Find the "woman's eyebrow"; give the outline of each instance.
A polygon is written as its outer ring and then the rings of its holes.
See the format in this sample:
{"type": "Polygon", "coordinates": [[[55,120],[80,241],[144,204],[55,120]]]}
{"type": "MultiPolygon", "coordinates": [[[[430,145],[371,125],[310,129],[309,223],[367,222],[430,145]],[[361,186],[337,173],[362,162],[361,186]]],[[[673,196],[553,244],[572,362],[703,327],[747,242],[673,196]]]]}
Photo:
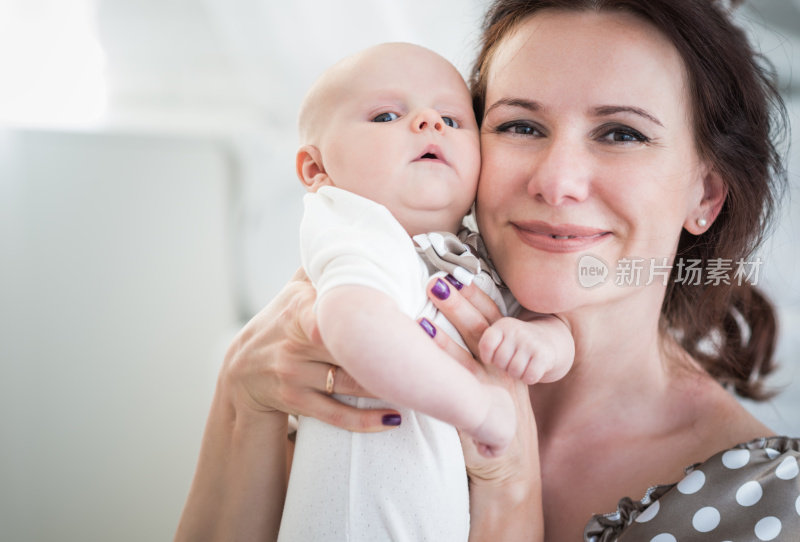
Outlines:
{"type": "MultiPolygon", "coordinates": [[[[597,106],[593,109],[593,113],[598,116],[610,116],[619,113],[630,113],[638,115],[659,126],[664,127],[659,119],[644,109],[634,106],[612,105],[597,106]]],[[[500,106],[517,107],[532,111],[540,111],[544,109],[541,103],[533,100],[529,100],[521,98],[501,98],[486,109],[485,115],[500,106]]]]}
{"type": "Polygon", "coordinates": [[[494,109],[501,106],[505,106],[518,107],[532,111],[539,111],[543,109],[542,105],[538,102],[520,98],[502,98],[493,103],[486,111],[485,115],[492,111],[494,109]]]}
{"type": "Polygon", "coordinates": [[[604,106],[599,106],[593,109],[594,114],[598,116],[608,116],[620,113],[632,113],[642,117],[659,126],[663,127],[663,124],[653,115],[641,108],[633,106],[627,106],[608,105],[604,106]]]}

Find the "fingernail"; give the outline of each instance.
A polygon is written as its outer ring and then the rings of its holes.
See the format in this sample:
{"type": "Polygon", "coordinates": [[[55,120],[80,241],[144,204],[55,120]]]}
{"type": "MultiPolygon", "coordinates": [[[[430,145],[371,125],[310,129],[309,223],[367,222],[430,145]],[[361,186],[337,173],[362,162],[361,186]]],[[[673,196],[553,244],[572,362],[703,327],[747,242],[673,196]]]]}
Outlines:
{"type": "Polygon", "coordinates": [[[442,279],[438,279],[434,285],[431,290],[431,291],[438,299],[443,300],[447,299],[450,294],[450,290],[448,285],[442,279]]]}
{"type": "Polygon", "coordinates": [[[424,318],[419,322],[420,325],[431,338],[434,338],[436,335],[436,328],[432,325],[430,321],[424,318]]]}
{"type": "Polygon", "coordinates": [[[454,277],[449,274],[444,277],[444,278],[452,285],[458,290],[462,289],[464,285],[454,277]]]}
{"type": "Polygon", "coordinates": [[[382,424],[385,426],[399,426],[401,423],[401,418],[400,414],[387,414],[382,417],[382,424]]]}

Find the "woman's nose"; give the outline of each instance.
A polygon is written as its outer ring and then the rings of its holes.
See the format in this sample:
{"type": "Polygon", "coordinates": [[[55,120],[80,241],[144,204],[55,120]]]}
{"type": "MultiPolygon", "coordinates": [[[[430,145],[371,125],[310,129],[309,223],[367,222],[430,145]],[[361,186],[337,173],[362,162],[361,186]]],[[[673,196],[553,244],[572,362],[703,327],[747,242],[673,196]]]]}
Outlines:
{"type": "Polygon", "coordinates": [[[591,158],[585,150],[582,145],[552,138],[547,146],[539,152],[533,155],[534,164],[528,184],[528,194],[538,200],[553,206],[558,206],[574,202],[584,201],[589,196],[592,174],[592,167],[591,158]]]}
{"type": "Polygon", "coordinates": [[[434,109],[427,108],[418,112],[413,119],[412,128],[415,132],[421,132],[430,129],[438,132],[442,132],[444,128],[444,123],[440,114],[434,109]]]}

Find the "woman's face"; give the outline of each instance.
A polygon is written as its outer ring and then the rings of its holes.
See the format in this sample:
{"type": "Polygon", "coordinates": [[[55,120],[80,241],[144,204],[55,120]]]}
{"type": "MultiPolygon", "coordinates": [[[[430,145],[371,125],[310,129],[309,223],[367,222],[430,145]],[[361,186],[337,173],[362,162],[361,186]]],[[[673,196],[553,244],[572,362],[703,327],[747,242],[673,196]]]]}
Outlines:
{"type": "Polygon", "coordinates": [[[486,108],[481,130],[482,164],[477,198],[478,224],[499,272],[523,306],[539,312],[562,313],[586,305],[645,293],[654,299],[663,299],[664,281],[658,274],[646,289],[651,260],[672,262],[682,226],[698,234],[697,219],[714,211],[708,187],[721,185],[706,169],[695,151],[684,68],[676,49],[654,27],[628,14],[547,11],[531,16],[501,42],[492,59],[487,78],[486,108]],[[640,280],[626,273],[624,285],[617,285],[619,269],[633,269],[640,267],[640,280]],[[604,263],[608,273],[604,281],[590,287],[601,276],[604,263]]]}

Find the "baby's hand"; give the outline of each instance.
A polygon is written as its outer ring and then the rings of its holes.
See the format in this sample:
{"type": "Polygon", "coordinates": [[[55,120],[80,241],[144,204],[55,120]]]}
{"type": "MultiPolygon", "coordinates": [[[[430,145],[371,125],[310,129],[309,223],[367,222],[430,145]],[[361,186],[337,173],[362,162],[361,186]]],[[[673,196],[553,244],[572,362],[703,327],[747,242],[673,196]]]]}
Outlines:
{"type": "Polygon", "coordinates": [[[491,364],[505,371],[510,377],[521,380],[529,385],[541,382],[551,382],[562,378],[570,369],[574,356],[574,345],[571,334],[564,323],[552,316],[525,321],[509,317],[500,318],[484,332],[479,343],[480,356],[484,363],[491,364]]]}
{"type": "Polygon", "coordinates": [[[498,457],[504,453],[513,439],[516,428],[516,416],[514,404],[508,392],[499,386],[487,385],[486,388],[489,395],[490,405],[484,421],[476,428],[468,432],[475,442],[479,453],[486,457],[498,457]]]}

